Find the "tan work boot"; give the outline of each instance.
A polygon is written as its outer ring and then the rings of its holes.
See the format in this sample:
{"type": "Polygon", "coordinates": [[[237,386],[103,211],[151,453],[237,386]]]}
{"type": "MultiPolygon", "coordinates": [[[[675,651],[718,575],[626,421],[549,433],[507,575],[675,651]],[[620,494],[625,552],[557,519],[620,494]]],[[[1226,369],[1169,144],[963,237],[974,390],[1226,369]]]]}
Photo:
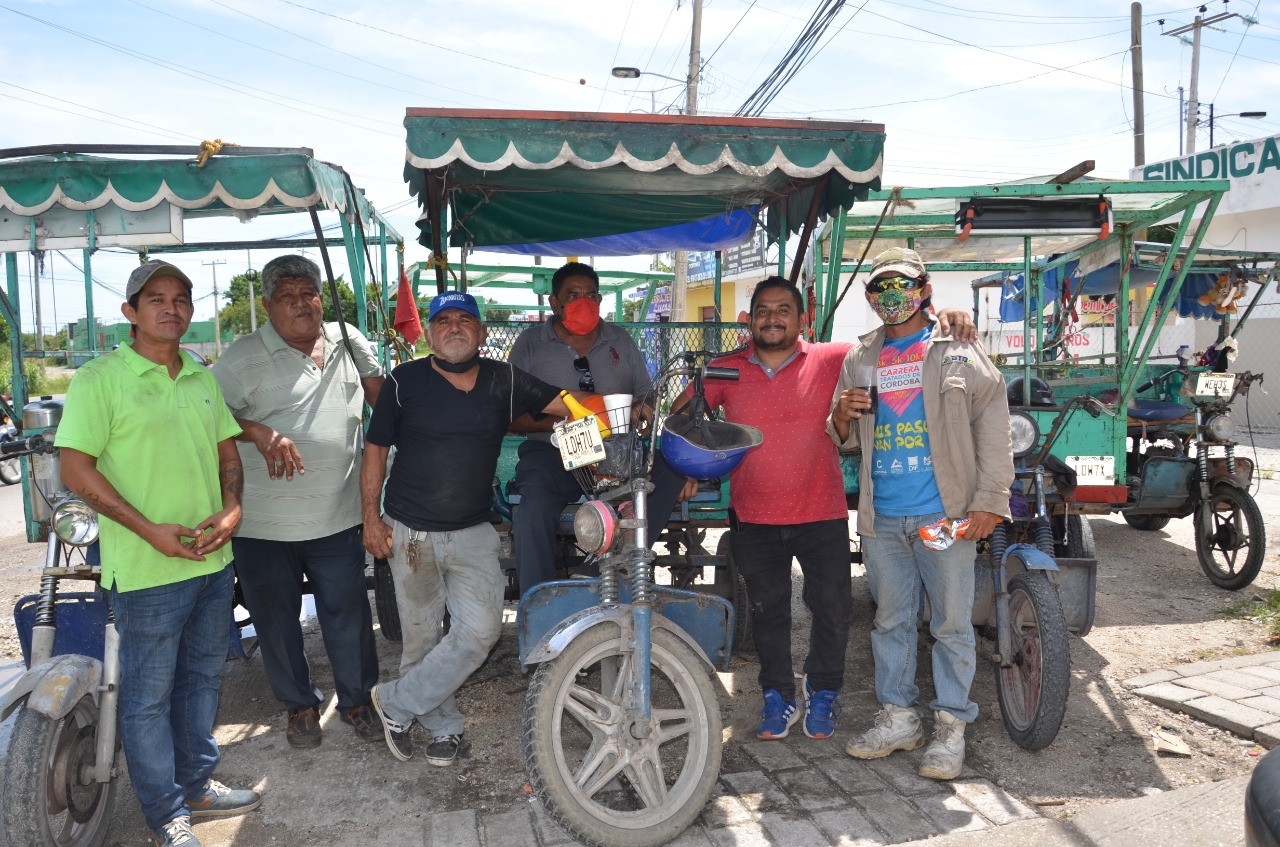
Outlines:
{"type": "Polygon", "coordinates": [[[959,776],[963,768],[965,752],[965,744],[964,735],[967,724],[947,711],[936,711],[934,739],[926,750],[918,774],[923,777],[940,780],[950,780],[959,776]]]}
{"type": "Polygon", "coordinates": [[[887,704],[877,713],[872,728],[846,745],[848,755],[860,759],[872,759],[884,757],[898,750],[915,750],[924,744],[924,737],[919,717],[913,709],[887,704]]]}

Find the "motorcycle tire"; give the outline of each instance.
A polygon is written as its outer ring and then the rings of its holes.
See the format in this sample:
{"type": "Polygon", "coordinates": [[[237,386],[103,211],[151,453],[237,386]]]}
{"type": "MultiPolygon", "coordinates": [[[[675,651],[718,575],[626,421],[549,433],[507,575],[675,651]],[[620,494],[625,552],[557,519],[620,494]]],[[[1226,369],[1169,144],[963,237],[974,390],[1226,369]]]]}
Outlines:
{"type": "MultiPolygon", "coordinates": [[[[1055,524],[1061,528],[1065,522],[1065,543],[1055,545],[1055,556],[1066,558],[1097,559],[1096,545],[1091,525],[1086,516],[1079,514],[1067,514],[1064,520],[1060,518],[1055,518],[1055,524]]],[[[1056,536],[1062,534],[1055,531],[1056,536]]]]}
{"type": "Polygon", "coordinates": [[[76,776],[94,764],[98,711],[91,698],[85,696],[64,719],[55,720],[22,704],[8,719],[7,748],[0,756],[0,845],[49,845],[59,847],[99,847],[104,843],[113,814],[117,781],[77,785],[76,776]]]}
{"type": "Polygon", "coordinates": [[[374,582],[375,604],[380,631],[386,639],[393,642],[401,642],[403,637],[394,583],[388,560],[380,558],[374,560],[374,582]]]}
{"type": "Polygon", "coordinates": [[[0,461],[0,483],[7,485],[14,485],[21,481],[21,474],[20,459],[16,458],[0,461]]]}
{"type": "Polygon", "coordinates": [[[1070,682],[1070,659],[1067,628],[1060,600],[1055,589],[1041,572],[1024,572],[1012,578],[1009,585],[1009,624],[1012,629],[1013,663],[1008,667],[999,664],[995,666],[998,699],[1007,733],[1021,747],[1028,750],[1040,750],[1051,744],[1061,727],[1065,714],[1070,682]]]}
{"type": "Polygon", "coordinates": [[[603,623],[578,634],[560,655],[538,667],[527,690],[522,721],[522,744],[528,779],[549,816],[574,839],[595,847],[658,847],[671,841],[697,820],[715,790],[721,766],[721,713],[709,674],[699,656],[673,633],[657,629],[651,632],[651,704],[655,722],[647,738],[638,742],[631,731],[629,713],[624,704],[631,655],[616,624],[603,623]],[[616,663],[618,673],[607,672],[616,663]]]}
{"type": "Polygon", "coordinates": [[[731,541],[731,531],[726,531],[718,541],[716,554],[726,558],[726,567],[717,569],[713,592],[727,599],[733,604],[735,615],[734,636],[732,648],[736,653],[755,654],[755,648],[753,626],[748,592],[745,580],[738,571],[733,557],[731,541]]]}
{"type": "Polygon", "coordinates": [[[1235,591],[1250,585],[1258,574],[1263,563],[1266,544],[1266,530],[1260,510],[1256,502],[1248,492],[1227,483],[1220,483],[1211,491],[1210,510],[1212,526],[1206,529],[1202,524],[1202,511],[1198,506],[1194,514],[1194,526],[1197,554],[1202,569],[1208,578],[1220,588],[1235,591]]]}
{"type": "Polygon", "coordinates": [[[1160,530],[1167,526],[1171,519],[1170,515],[1130,515],[1126,513],[1123,518],[1131,528],[1141,531],[1151,532],[1160,530]]]}

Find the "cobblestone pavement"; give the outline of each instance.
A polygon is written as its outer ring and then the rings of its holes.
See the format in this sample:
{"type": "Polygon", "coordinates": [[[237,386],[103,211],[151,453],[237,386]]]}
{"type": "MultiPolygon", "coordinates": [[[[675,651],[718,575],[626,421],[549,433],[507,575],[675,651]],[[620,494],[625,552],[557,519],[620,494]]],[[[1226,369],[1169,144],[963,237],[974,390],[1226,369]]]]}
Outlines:
{"type": "Polygon", "coordinates": [[[1123,684],[1136,694],[1166,708],[1184,713],[1270,748],[1280,745],[1280,653],[1270,652],[1174,666],[1127,679],[1123,684]]]}

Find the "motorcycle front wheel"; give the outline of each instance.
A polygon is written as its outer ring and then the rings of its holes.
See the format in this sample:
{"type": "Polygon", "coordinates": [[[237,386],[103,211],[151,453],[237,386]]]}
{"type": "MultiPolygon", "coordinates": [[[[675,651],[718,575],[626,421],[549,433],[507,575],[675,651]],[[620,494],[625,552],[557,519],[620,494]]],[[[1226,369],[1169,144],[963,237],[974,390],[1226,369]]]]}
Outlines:
{"type": "Polygon", "coordinates": [[[1249,493],[1229,484],[1220,483],[1212,491],[1208,510],[1210,525],[1206,527],[1202,518],[1202,509],[1198,506],[1193,518],[1198,559],[1205,574],[1218,587],[1228,590],[1239,590],[1249,585],[1257,576],[1263,563],[1266,544],[1264,522],[1258,505],[1249,493]]]}
{"type": "Polygon", "coordinates": [[[666,630],[652,630],[651,669],[651,725],[647,733],[636,725],[628,704],[632,655],[615,624],[603,623],[578,635],[558,657],[540,666],[531,681],[525,701],[522,724],[522,745],[530,784],[552,818],[578,841],[598,847],[656,847],[672,840],[696,820],[710,798],[719,775],[721,759],[721,718],[716,696],[704,664],[690,647],[666,630]]]}
{"type": "Polygon", "coordinates": [[[5,747],[0,775],[0,843],[20,847],[98,847],[105,841],[112,816],[116,793],[115,779],[107,783],[92,782],[87,773],[94,766],[98,715],[97,708],[89,697],[85,697],[60,721],[21,705],[0,728],[5,747]]]}
{"type": "Polygon", "coordinates": [[[1070,680],[1070,660],[1066,622],[1058,594],[1042,573],[1027,572],[1015,576],[1009,583],[1009,624],[1011,628],[1012,663],[1008,666],[996,665],[997,694],[1006,730],[1015,743],[1027,750],[1038,750],[1048,746],[1055,739],[1065,716],[1070,680]]]}

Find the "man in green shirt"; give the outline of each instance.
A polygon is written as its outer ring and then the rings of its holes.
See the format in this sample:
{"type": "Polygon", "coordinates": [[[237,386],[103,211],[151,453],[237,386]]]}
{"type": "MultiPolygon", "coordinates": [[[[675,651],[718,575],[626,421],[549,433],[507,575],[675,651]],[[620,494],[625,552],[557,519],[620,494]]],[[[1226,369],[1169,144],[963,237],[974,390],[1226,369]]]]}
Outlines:
{"type": "Polygon", "coordinates": [[[256,808],[262,799],[255,791],[232,790],[211,778],[220,756],[212,731],[218,703],[221,667],[226,658],[233,582],[229,542],[240,520],[243,472],[233,438],[240,432],[212,376],[181,351],[179,344],[192,319],[191,281],[181,270],[163,261],[148,261],[130,275],[122,311],[133,326],[133,341],[81,368],[70,386],[54,443],[60,450],[63,482],[101,515],[102,588],[109,589],[118,632],[122,680],[118,708],[121,737],[132,785],[156,844],[162,847],[200,847],[191,830],[191,817],[227,817],[256,808]]]}

